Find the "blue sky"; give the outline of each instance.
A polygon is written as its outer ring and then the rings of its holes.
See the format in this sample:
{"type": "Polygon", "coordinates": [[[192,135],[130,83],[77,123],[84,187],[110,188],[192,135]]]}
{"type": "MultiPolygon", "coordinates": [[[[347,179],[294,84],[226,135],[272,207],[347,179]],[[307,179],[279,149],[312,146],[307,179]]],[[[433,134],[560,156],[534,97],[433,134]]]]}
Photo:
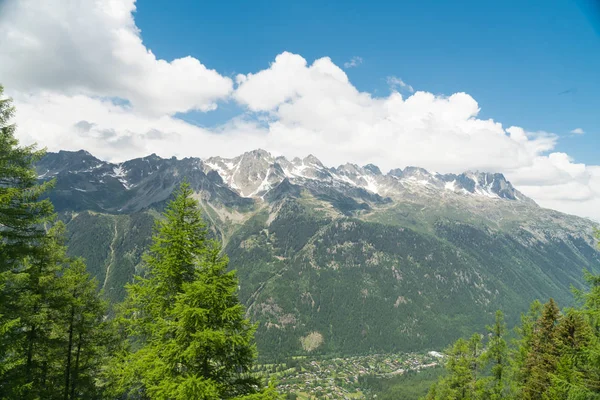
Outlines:
{"type": "MultiPolygon", "coordinates": [[[[532,131],[543,130],[564,136],[554,150],[566,152],[578,162],[600,163],[600,17],[592,2],[556,0],[548,1],[416,1],[412,2],[394,1],[241,1],[215,2],[142,0],[137,3],[136,24],[141,29],[144,42],[159,58],[172,59],[188,55],[198,58],[208,67],[230,76],[265,69],[277,54],[288,51],[302,55],[309,62],[328,55],[339,67],[356,55],[363,59],[362,64],[346,71],[352,83],[360,90],[379,95],[389,94],[386,76],[397,76],[418,90],[447,95],[463,91],[474,97],[481,109],[480,117],[501,121],[505,127],[516,125],[532,131]],[[568,133],[575,128],[582,128],[586,134],[574,137],[568,133]]],[[[187,119],[207,126],[224,120],[240,110],[235,104],[222,104],[216,113],[192,113],[187,119]]]]}

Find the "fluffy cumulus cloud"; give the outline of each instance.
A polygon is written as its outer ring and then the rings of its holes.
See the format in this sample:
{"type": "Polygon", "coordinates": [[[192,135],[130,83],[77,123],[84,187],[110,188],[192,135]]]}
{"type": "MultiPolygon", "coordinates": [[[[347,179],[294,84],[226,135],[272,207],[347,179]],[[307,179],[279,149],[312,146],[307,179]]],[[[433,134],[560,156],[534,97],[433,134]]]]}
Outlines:
{"type": "Polygon", "coordinates": [[[0,52],[2,59],[0,66],[0,76],[9,89],[35,93],[41,89],[63,93],[126,99],[138,111],[157,115],[194,110],[210,110],[216,107],[216,101],[229,95],[233,85],[232,80],[206,67],[198,60],[189,56],[169,61],[158,59],[143,43],[133,18],[135,0],[6,0],[0,4],[0,52]]]}
{"type": "Polygon", "coordinates": [[[263,70],[237,75],[234,82],[190,57],[170,61],[157,59],[144,45],[132,15],[135,5],[133,0],[74,0],[67,2],[56,0],[5,0],[0,11],[0,52],[3,56],[0,76],[16,103],[20,137],[25,143],[38,142],[52,150],[85,148],[99,157],[117,161],[154,152],[162,156],[232,156],[258,147],[289,156],[301,156],[313,153],[329,166],[348,162],[377,164],[383,169],[414,165],[441,172],[480,170],[503,172],[520,189],[544,206],[600,220],[600,166],[579,165],[566,154],[553,151],[559,137],[546,132],[530,132],[518,127],[504,127],[499,121],[479,119],[479,104],[467,93],[456,93],[446,97],[416,90],[397,77],[388,77],[391,93],[382,97],[357,90],[342,69],[326,57],[309,62],[300,55],[284,52],[263,70]],[[173,117],[174,113],[190,110],[211,111],[219,100],[234,101],[245,109],[244,113],[217,127],[202,128],[173,117]]]}
{"type": "Polygon", "coordinates": [[[572,130],[569,132],[572,134],[578,135],[581,135],[585,133],[583,129],[581,128],[577,128],[572,130]]]}

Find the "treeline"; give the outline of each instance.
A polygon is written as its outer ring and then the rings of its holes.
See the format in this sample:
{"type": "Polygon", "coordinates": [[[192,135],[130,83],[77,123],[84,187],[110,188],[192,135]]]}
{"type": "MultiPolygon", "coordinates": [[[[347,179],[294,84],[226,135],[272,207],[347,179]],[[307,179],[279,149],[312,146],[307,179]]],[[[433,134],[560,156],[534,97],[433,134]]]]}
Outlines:
{"type": "Polygon", "coordinates": [[[244,317],[244,309],[237,297],[237,279],[234,272],[227,270],[228,259],[221,253],[220,244],[209,239],[198,205],[189,186],[183,184],[156,225],[151,247],[144,257],[143,268],[127,287],[126,299],[113,310],[115,318],[108,318],[109,307],[98,291],[98,282],[86,271],[85,260],[67,256],[64,224],[56,220],[52,204],[43,198],[54,182],[39,184],[33,164],[44,155],[33,147],[19,146],[11,119],[14,112],[11,100],[3,97],[0,85],[0,399],[247,399],[274,399],[278,396],[272,384],[265,388],[251,370],[257,355],[254,340],[255,325],[244,317]]]}
{"type": "MultiPolygon", "coordinates": [[[[521,323],[515,330],[516,338],[509,339],[502,312],[498,311],[493,326],[488,326],[486,335],[475,334],[468,339],[459,339],[445,352],[445,364],[446,374],[430,388],[425,400],[477,400],[481,399],[566,400],[585,400],[600,399],[600,276],[585,272],[585,277],[590,289],[586,291],[573,290],[579,303],[577,307],[560,310],[553,298],[543,305],[538,301],[533,302],[528,313],[521,316],[521,323]]],[[[596,236],[600,241],[600,232],[596,236]]]]}

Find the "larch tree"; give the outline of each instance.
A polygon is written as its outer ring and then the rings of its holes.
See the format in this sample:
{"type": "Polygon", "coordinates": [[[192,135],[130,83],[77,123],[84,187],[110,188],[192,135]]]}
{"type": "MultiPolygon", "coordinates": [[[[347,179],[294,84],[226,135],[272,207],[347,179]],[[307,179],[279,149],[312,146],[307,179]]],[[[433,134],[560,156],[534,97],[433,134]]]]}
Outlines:
{"type": "Polygon", "coordinates": [[[144,275],[136,277],[134,283],[127,286],[128,295],[119,313],[118,320],[126,340],[124,348],[115,356],[108,374],[113,383],[112,392],[114,396],[126,394],[127,398],[144,399],[271,399],[277,396],[273,388],[259,389],[259,380],[250,372],[256,355],[254,340],[255,327],[244,316],[244,309],[237,297],[237,279],[234,271],[227,271],[228,261],[217,242],[208,239],[198,203],[189,185],[183,183],[166,209],[163,219],[158,221],[150,250],[144,258],[144,275]]]}

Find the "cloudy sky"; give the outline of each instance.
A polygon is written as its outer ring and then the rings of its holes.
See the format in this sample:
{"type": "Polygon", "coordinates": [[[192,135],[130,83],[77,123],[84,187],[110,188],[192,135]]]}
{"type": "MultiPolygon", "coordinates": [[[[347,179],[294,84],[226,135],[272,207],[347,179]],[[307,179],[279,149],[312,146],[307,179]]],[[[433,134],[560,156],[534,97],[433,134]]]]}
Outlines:
{"type": "Polygon", "coordinates": [[[209,5],[197,1],[72,0],[3,0],[0,4],[0,81],[17,106],[18,136],[25,143],[36,142],[52,151],[85,149],[102,159],[118,161],[154,153],[163,156],[234,156],[257,147],[288,156],[314,155],[330,166],[348,162],[377,164],[384,170],[412,165],[439,172],[477,170],[504,173],[519,189],[545,207],[600,220],[600,26],[590,2],[525,2],[507,1],[493,8],[470,0],[458,9],[446,2],[432,0],[410,5],[347,1],[342,7],[331,2],[231,2],[209,5]]]}

